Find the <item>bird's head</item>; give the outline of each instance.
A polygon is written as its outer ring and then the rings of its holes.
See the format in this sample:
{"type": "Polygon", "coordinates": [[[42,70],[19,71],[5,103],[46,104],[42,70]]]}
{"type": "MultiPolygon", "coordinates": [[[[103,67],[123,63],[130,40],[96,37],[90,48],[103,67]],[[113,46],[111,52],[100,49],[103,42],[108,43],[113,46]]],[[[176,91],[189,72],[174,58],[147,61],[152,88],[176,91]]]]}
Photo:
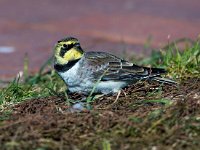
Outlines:
{"type": "Polygon", "coordinates": [[[84,52],[80,45],[79,41],[78,40],[78,39],[71,37],[67,37],[57,42],[57,44],[55,46],[54,50],[55,64],[64,65],[71,61],[77,60],[81,58],[83,56],[84,52]]]}

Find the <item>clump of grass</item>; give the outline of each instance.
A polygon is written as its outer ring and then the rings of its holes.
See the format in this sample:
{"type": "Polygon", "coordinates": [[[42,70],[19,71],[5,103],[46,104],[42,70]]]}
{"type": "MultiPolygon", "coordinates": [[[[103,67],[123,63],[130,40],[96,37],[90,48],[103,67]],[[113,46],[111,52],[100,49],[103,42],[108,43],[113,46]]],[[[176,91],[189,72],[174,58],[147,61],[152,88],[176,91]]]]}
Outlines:
{"type": "Polygon", "coordinates": [[[168,76],[170,76],[177,79],[182,79],[190,77],[198,77],[200,73],[200,45],[199,40],[192,42],[190,39],[191,46],[189,46],[187,45],[188,41],[188,39],[182,39],[171,43],[166,46],[159,51],[157,50],[152,52],[150,58],[144,60],[139,63],[146,64],[150,64],[153,66],[158,67],[162,67],[167,69],[168,71],[168,76]],[[182,49],[178,48],[177,46],[179,43],[184,41],[187,41],[186,46],[182,49]]]}
{"type": "Polygon", "coordinates": [[[41,76],[39,80],[37,79],[39,81],[35,81],[35,76],[31,77],[31,78],[26,80],[26,82],[20,82],[20,78],[17,78],[12,81],[6,88],[1,89],[0,94],[0,110],[4,108],[4,106],[12,105],[12,104],[21,102],[28,99],[38,98],[52,96],[50,95],[55,95],[62,92],[63,88],[58,88],[61,87],[65,87],[64,85],[60,85],[63,83],[59,81],[59,79],[55,73],[51,73],[53,74],[42,76],[41,76]]]}
{"type": "Polygon", "coordinates": [[[26,55],[25,59],[23,76],[19,76],[14,79],[6,88],[1,88],[0,93],[0,111],[4,110],[5,107],[24,101],[28,99],[39,98],[44,97],[48,97],[53,95],[64,94],[66,87],[65,87],[63,82],[62,81],[58,76],[52,68],[51,71],[45,72],[45,68],[51,66],[51,61],[48,60],[41,68],[39,72],[32,76],[28,75],[28,59],[26,55]]]}
{"type": "Polygon", "coordinates": [[[173,47],[171,47],[166,51],[162,50],[161,52],[163,57],[162,56],[163,62],[163,66],[164,64],[167,68],[169,72],[173,77],[177,78],[194,77],[198,77],[200,73],[200,46],[199,41],[197,41],[190,47],[184,47],[186,48],[182,51],[180,51],[175,45],[174,49],[173,47]]]}

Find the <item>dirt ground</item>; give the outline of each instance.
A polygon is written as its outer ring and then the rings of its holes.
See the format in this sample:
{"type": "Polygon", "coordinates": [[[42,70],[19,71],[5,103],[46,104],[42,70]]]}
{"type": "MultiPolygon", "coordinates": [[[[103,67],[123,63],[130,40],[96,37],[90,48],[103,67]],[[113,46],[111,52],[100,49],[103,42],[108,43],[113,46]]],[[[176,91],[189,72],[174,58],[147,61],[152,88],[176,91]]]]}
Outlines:
{"type": "MultiPolygon", "coordinates": [[[[182,82],[178,87],[167,85],[161,87],[156,84],[140,83],[128,88],[123,91],[118,100],[115,100],[117,95],[111,96],[105,96],[96,100],[91,105],[92,109],[79,112],[70,112],[66,101],[64,97],[52,97],[29,100],[14,106],[12,113],[8,115],[8,118],[0,122],[0,141],[1,149],[41,149],[39,150],[48,149],[94,149],[118,149],[192,149],[199,146],[200,134],[199,122],[200,118],[200,79],[189,79],[182,82]],[[170,99],[166,101],[161,101],[155,102],[156,99],[170,99]]],[[[77,99],[81,96],[74,95],[70,95],[70,98],[77,99]]],[[[0,119],[7,116],[5,114],[0,114],[0,119]]]]}

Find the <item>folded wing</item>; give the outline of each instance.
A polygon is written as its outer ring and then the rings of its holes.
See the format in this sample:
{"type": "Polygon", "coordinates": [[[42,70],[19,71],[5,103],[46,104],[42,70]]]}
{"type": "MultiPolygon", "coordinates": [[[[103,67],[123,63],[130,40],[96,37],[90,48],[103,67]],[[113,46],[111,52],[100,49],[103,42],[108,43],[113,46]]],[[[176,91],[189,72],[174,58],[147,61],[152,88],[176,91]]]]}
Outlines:
{"type": "Polygon", "coordinates": [[[96,80],[97,78],[101,78],[101,81],[106,81],[110,80],[119,81],[135,81],[142,80],[151,79],[155,77],[160,77],[160,75],[165,73],[167,72],[163,69],[157,68],[150,68],[138,66],[125,60],[119,58],[113,55],[107,53],[101,52],[88,52],[87,54],[86,52],[86,57],[87,61],[86,61],[89,65],[87,66],[91,66],[94,68],[91,68],[94,76],[96,80]]]}

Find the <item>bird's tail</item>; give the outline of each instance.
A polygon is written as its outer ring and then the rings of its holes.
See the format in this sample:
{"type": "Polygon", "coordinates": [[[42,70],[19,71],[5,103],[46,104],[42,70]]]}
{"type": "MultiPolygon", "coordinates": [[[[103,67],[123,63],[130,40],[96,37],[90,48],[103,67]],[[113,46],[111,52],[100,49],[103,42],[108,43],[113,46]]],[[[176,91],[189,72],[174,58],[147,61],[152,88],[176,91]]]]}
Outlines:
{"type": "Polygon", "coordinates": [[[175,85],[179,84],[177,82],[170,79],[159,77],[153,77],[152,80],[155,81],[166,84],[175,85]]]}
{"type": "Polygon", "coordinates": [[[165,69],[161,68],[154,68],[142,67],[145,68],[147,71],[148,69],[149,74],[155,75],[156,74],[166,74],[167,72],[165,69]]]}
{"type": "Polygon", "coordinates": [[[168,72],[164,69],[160,68],[146,68],[148,71],[150,75],[151,80],[156,81],[160,83],[168,84],[173,85],[177,85],[178,83],[170,79],[164,78],[161,77],[162,74],[166,74],[168,72]]]}

